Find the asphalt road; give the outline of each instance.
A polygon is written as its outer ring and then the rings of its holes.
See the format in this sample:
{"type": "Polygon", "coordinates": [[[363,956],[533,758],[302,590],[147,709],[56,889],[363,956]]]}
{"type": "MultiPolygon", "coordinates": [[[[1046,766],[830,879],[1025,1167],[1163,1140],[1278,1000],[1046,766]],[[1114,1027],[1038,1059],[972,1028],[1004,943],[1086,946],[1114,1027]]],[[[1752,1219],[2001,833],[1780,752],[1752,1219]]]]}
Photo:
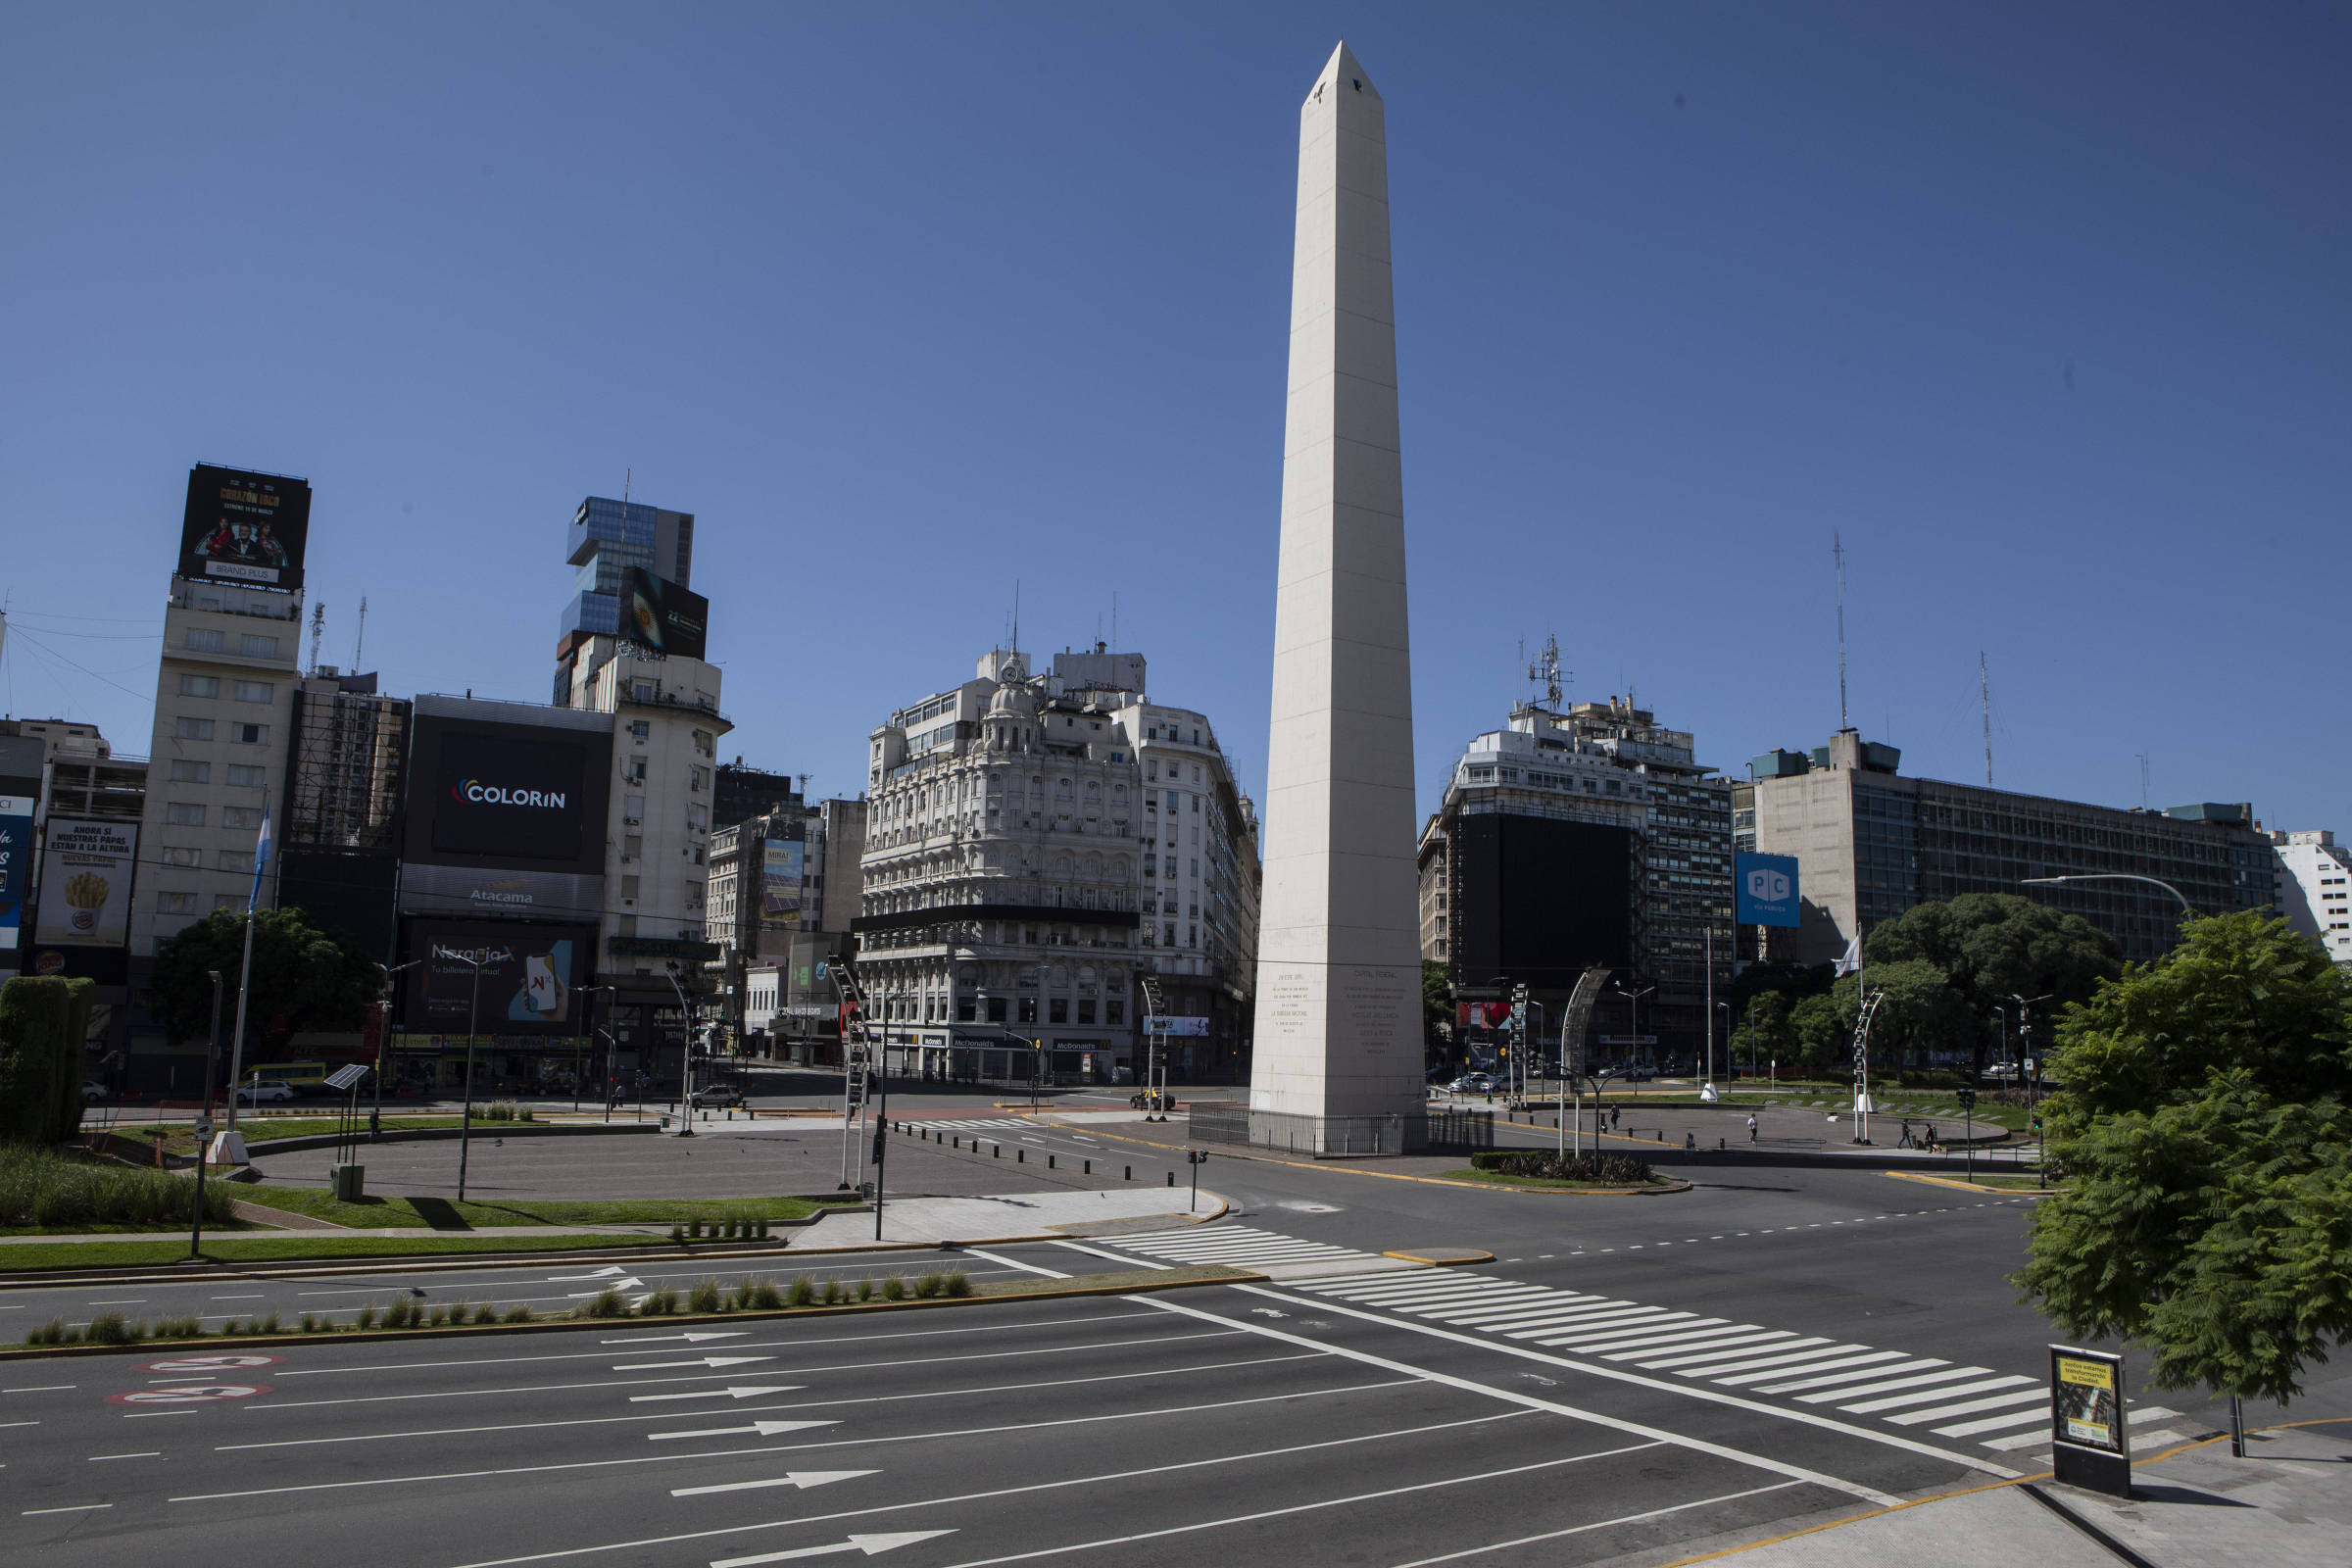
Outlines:
{"type": "MultiPolygon", "coordinates": [[[[1578,1562],[1683,1554],[1724,1535],[1788,1530],[1982,1475],[1963,1460],[1842,1424],[1699,1400],[1658,1380],[1613,1381],[1293,1289],[1263,1286],[745,1326],[719,1341],[688,1341],[656,1323],[458,1343],[320,1346],[251,1367],[183,1369],[143,1357],[14,1363],[0,1387],[1,1441],[9,1483],[0,1544],[52,1565],[169,1560],[482,1565],[553,1560],[716,1565],[887,1553],[909,1568],[1072,1557],[1120,1564],[1198,1563],[1205,1552],[1297,1563],[1578,1562]]],[[[1058,1266],[1101,1266],[1067,1247],[1058,1266]]]]}

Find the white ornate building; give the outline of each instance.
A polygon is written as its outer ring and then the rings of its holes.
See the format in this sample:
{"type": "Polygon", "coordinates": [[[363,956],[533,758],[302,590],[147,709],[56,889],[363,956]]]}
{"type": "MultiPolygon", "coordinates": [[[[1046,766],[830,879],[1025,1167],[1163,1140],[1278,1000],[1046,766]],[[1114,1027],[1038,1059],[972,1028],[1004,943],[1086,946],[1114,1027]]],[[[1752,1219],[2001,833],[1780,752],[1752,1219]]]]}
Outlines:
{"type": "Polygon", "coordinates": [[[1019,1053],[1043,1048],[1057,1073],[1127,1082],[1142,1065],[1140,974],[1158,973],[1175,1026],[1173,1063],[1180,1075],[1238,1070],[1248,1026],[1258,876],[1254,809],[1238,792],[1205,716],[1147,703],[1143,658],[1096,651],[1055,656],[1053,674],[1033,678],[1027,655],[992,650],[973,679],[902,710],[872,735],[858,958],[896,1067],[933,1074],[1020,1078],[1031,1069],[1019,1053]]]}

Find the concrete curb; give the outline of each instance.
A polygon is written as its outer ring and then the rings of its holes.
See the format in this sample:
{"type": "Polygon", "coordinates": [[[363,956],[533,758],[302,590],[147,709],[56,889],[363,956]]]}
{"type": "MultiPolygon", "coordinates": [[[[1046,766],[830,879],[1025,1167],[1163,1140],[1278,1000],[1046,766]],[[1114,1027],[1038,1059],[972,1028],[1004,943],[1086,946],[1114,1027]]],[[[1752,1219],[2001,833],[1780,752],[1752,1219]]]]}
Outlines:
{"type": "MultiPolygon", "coordinates": [[[[1236,1150],[1218,1144],[1213,1151],[1226,1157],[1319,1171],[1338,1171],[1369,1177],[1482,1191],[1516,1191],[1590,1197],[1639,1197],[1670,1195],[1692,1190],[1691,1182],[1636,1188],[1552,1189],[1515,1188],[1502,1183],[1465,1182],[1444,1178],[1375,1170],[1343,1161],[1301,1161],[1236,1150]]],[[[1090,1135],[1155,1149],[1182,1151],[1189,1146],[1161,1144],[1097,1129],[1081,1129],[1056,1121],[1048,1123],[1063,1131],[1088,1131],[1090,1135]]]]}
{"type": "Polygon", "coordinates": [[[191,1350],[224,1354],[240,1349],[448,1338],[475,1338],[501,1334],[574,1332],[603,1328],[659,1327],[848,1315],[856,1313],[949,1308],[1011,1301],[1142,1294],[1167,1290],[1264,1282],[1268,1275],[1212,1264],[1226,1270],[1215,1277],[1168,1279],[1138,1269],[1139,1281],[1114,1285],[1046,1285],[1016,1293],[891,1301],[880,1300],[717,1313],[675,1312],[651,1317],[566,1318],[513,1324],[472,1324],[390,1330],[351,1330],[307,1334],[295,1332],[265,1336],[168,1341],[152,1340],[133,1345],[0,1346],[0,1362],[52,1357],[137,1354],[171,1355],[191,1350]]]}
{"type": "Polygon", "coordinates": [[[2035,1196],[2054,1196],[2059,1190],[2045,1187],[2025,1189],[1990,1187],[1961,1179],[1955,1179],[1913,1172],[1889,1170],[1881,1173],[1890,1177],[1962,1190],[2011,1197],[2035,1196]]]}
{"type": "MultiPolygon", "coordinates": [[[[478,1122],[472,1128],[500,1138],[634,1134],[645,1135],[662,1132],[660,1122],[599,1124],[478,1122]]],[[[248,1157],[333,1148],[353,1142],[348,1138],[330,1133],[248,1142],[248,1157]]],[[[374,1143],[457,1140],[466,1129],[452,1127],[421,1129],[386,1129],[374,1143]]],[[[371,1143],[364,1135],[358,1142],[363,1151],[371,1143]]]]}

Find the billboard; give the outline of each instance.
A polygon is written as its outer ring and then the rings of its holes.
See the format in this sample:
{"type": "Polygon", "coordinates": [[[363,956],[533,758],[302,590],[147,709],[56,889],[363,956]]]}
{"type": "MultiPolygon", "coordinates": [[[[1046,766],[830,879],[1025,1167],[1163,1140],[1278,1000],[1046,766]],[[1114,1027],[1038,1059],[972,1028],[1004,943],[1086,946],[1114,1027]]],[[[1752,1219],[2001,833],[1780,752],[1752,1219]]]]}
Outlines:
{"type": "Polygon", "coordinates": [[[577,1036],[585,1027],[577,991],[588,975],[595,939],[595,926],[458,921],[423,918],[410,921],[407,952],[416,961],[410,974],[406,1029],[413,1033],[464,1034],[476,1016],[480,1035],[577,1036]],[[474,1013],[475,960],[480,962],[478,1014],[474,1013]]]}
{"type": "Polygon", "coordinates": [[[773,837],[763,840],[760,892],[760,924],[765,930],[797,930],[803,923],[803,899],[806,877],[806,843],[773,837]]]}
{"type": "Polygon", "coordinates": [[[181,577],[238,582],[289,590],[301,588],[312,495],[310,486],[302,480],[199,465],[190,471],[177,572],[181,577]]]}
{"type": "Polygon", "coordinates": [[[1741,853],[1736,857],[1736,921],[1740,924],[1794,928],[1799,925],[1798,859],[1793,857],[1741,853]]]}
{"type": "Polygon", "coordinates": [[[399,893],[400,908],[410,912],[435,911],[562,920],[593,916],[602,910],[605,878],[566,871],[540,871],[507,867],[445,866],[413,861],[401,868],[399,893]]]}
{"type": "Polygon", "coordinates": [[[18,950],[26,890],[32,867],[31,846],[33,800],[28,796],[0,794],[0,953],[18,950]]]}
{"type": "Polygon", "coordinates": [[[640,566],[625,567],[620,587],[619,636],[661,653],[699,660],[707,656],[708,598],[656,575],[640,566]]]}
{"type": "Polygon", "coordinates": [[[1459,973],[1476,983],[1500,974],[1539,989],[1568,992],[1592,963],[1623,971],[1632,968],[1635,847],[1630,831],[1624,827],[1512,815],[1481,815],[1461,818],[1453,858],[1458,895],[1453,902],[1453,950],[1459,973]]]}
{"type": "Polygon", "coordinates": [[[139,827],[136,823],[52,818],[47,822],[35,941],[44,946],[120,947],[126,944],[139,827]]]}
{"type": "Polygon", "coordinates": [[[454,732],[442,735],[431,778],[431,846],[435,851],[551,861],[578,860],[586,816],[587,744],[569,737],[528,738],[454,732]]]}
{"type": "Polygon", "coordinates": [[[1206,1038],[1210,1033],[1210,1020],[1206,1017],[1172,1015],[1148,1015],[1143,1019],[1146,1034],[1159,1034],[1172,1037],[1206,1038]]]}

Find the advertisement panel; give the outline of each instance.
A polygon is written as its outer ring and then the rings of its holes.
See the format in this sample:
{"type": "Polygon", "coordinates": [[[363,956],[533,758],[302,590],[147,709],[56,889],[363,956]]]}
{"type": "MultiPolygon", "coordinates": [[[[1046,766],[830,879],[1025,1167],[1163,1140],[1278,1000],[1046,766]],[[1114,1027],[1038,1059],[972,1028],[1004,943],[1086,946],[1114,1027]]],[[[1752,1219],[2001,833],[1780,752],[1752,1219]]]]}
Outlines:
{"type": "Polygon", "coordinates": [[[761,876],[760,926],[767,930],[793,930],[802,926],[806,845],[802,842],[772,838],[763,841],[761,876]]]}
{"type": "Polygon", "coordinates": [[[1740,924],[1794,928],[1799,925],[1798,860],[1794,857],[1742,853],[1736,856],[1736,921],[1740,924]]]}
{"type": "Polygon", "coordinates": [[[1144,1024],[1146,1034],[1160,1034],[1172,1037],[1206,1038],[1210,1033],[1210,1020],[1205,1017],[1167,1015],[1145,1015],[1144,1024]]]}
{"type": "Polygon", "coordinates": [[[463,1035],[476,1015],[480,1035],[576,1036],[581,1030],[577,991],[587,974],[595,939],[595,926],[416,919],[409,925],[408,954],[418,962],[410,971],[407,1031],[463,1035]],[[479,965],[479,1015],[473,1013],[477,960],[479,965]]]}
{"type": "Polygon", "coordinates": [[[2051,1345],[2049,1384],[2053,1472],[2059,1483],[2132,1496],[2131,1444],[2122,1357],[2116,1353],[2051,1345]]]}
{"type": "Polygon", "coordinates": [[[47,822],[35,941],[43,946],[121,947],[126,943],[139,826],[134,823],[51,818],[47,822]]]}
{"type": "Polygon", "coordinates": [[[33,801],[30,797],[0,794],[0,952],[15,952],[19,947],[25,892],[30,880],[33,801]]]}
{"type": "Polygon", "coordinates": [[[494,867],[466,867],[412,863],[401,868],[400,906],[407,911],[532,917],[548,921],[594,917],[602,908],[605,878],[563,871],[539,871],[494,867]]]}
{"type": "Polygon", "coordinates": [[[311,487],[303,480],[197,465],[190,472],[177,571],[181,577],[232,581],[287,590],[300,589],[312,498],[311,487]]]}
{"type": "Polygon", "coordinates": [[[526,739],[453,731],[441,737],[433,775],[431,845],[437,851],[511,858],[568,861],[578,859],[586,818],[587,745],[568,739],[526,739]]]}
{"type": "Polygon", "coordinates": [[[709,601],[704,597],[636,565],[623,571],[620,595],[620,637],[661,653],[699,660],[706,657],[709,601]]]}

